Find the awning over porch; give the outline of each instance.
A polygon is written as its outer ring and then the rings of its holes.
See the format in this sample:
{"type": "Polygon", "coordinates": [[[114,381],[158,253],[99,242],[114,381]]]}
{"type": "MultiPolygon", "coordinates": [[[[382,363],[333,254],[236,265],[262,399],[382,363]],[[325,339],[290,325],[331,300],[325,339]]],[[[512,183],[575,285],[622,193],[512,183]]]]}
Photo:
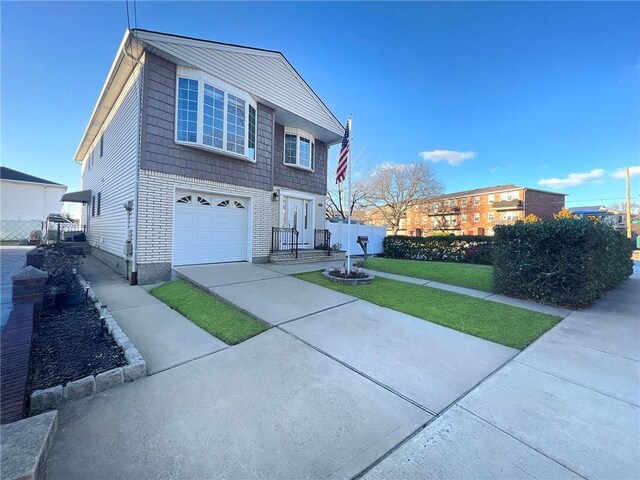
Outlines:
{"type": "Polygon", "coordinates": [[[70,192],[66,193],[61,197],[60,201],[62,202],[81,203],[86,204],[90,203],[91,199],[91,190],[82,190],[84,191],[70,192]]]}

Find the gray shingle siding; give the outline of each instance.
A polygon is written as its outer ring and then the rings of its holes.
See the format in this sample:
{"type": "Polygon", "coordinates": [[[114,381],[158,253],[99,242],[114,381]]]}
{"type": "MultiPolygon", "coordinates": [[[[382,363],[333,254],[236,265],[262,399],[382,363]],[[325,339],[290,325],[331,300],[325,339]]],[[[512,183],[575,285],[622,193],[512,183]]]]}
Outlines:
{"type": "Polygon", "coordinates": [[[283,187],[312,193],[322,195],[326,195],[327,173],[327,148],[324,143],[317,140],[315,142],[315,165],[314,172],[305,171],[298,168],[288,166],[284,164],[284,126],[276,123],[275,128],[274,171],[274,185],[278,187],[283,187]]]}
{"type": "Polygon", "coordinates": [[[146,52],[144,87],[145,93],[143,119],[143,150],[141,158],[141,169],[152,170],[166,173],[267,190],[272,190],[272,174],[273,124],[274,110],[258,103],[257,120],[258,125],[256,163],[235,159],[231,157],[174,143],[176,65],[151,53],[146,52]]]}

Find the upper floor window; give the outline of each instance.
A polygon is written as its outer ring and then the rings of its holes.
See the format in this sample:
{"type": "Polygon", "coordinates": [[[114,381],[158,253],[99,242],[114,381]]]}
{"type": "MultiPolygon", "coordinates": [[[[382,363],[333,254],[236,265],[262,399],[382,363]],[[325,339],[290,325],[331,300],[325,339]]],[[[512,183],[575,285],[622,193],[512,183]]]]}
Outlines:
{"type": "Polygon", "coordinates": [[[478,222],[480,221],[481,217],[480,213],[474,213],[474,222],[478,222]]]}
{"type": "Polygon", "coordinates": [[[462,207],[467,207],[467,198],[462,198],[461,203],[462,207]]]}
{"type": "Polygon", "coordinates": [[[285,165],[296,166],[310,170],[314,170],[314,145],[315,139],[308,133],[302,130],[293,128],[285,127],[284,158],[285,165]]]}
{"type": "Polygon", "coordinates": [[[488,194],[488,202],[489,204],[493,204],[494,202],[494,194],[490,194],[489,196],[488,194]]]}
{"type": "Polygon", "coordinates": [[[480,197],[474,197],[474,199],[473,203],[475,206],[480,205],[480,197]]]}
{"type": "Polygon", "coordinates": [[[256,157],[256,105],[250,97],[202,72],[191,75],[191,71],[189,76],[197,77],[178,76],[178,82],[176,118],[176,141],[188,143],[241,156],[254,161],[256,157]]]}

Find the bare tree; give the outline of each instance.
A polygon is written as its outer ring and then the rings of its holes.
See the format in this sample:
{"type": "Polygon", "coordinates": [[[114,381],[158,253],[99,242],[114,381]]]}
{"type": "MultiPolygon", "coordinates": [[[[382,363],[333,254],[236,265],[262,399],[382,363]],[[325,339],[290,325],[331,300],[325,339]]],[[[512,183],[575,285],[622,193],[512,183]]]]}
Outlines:
{"type": "MultiPolygon", "coordinates": [[[[619,202],[621,203],[617,203],[611,204],[610,208],[612,209],[623,213],[626,212],[626,202],[619,202]]],[[[632,201],[631,200],[630,205],[631,214],[636,215],[640,214],[640,202],[632,201]]]]}
{"type": "Polygon", "coordinates": [[[387,164],[374,171],[366,183],[368,192],[366,197],[367,203],[373,207],[384,219],[395,235],[400,227],[400,222],[405,216],[408,210],[422,198],[434,196],[442,193],[443,186],[435,177],[434,173],[429,166],[424,163],[413,163],[409,164],[387,164]]]}
{"type": "Polygon", "coordinates": [[[350,196],[348,199],[346,183],[342,182],[329,189],[327,193],[327,207],[326,212],[327,218],[339,217],[346,220],[349,212],[354,218],[354,213],[360,213],[365,207],[365,203],[367,195],[367,185],[362,181],[352,182],[350,196]]]}

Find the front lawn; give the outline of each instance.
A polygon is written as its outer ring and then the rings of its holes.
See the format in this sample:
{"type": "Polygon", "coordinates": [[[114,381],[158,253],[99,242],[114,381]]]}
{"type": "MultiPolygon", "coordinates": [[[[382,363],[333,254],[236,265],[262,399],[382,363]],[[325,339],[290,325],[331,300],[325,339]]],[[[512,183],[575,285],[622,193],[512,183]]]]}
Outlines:
{"type": "Polygon", "coordinates": [[[268,325],[251,317],[233,306],[228,304],[209,293],[183,280],[175,280],[155,288],[150,291],[152,295],[183,315],[197,325],[229,345],[237,344],[268,329],[268,325]]]}
{"type": "Polygon", "coordinates": [[[378,277],[369,285],[350,286],[336,283],[326,279],[319,271],[296,275],[298,278],[395,310],[513,348],[523,349],[538,337],[556,324],[561,319],[553,316],[459,294],[418,285],[378,277]]]}
{"type": "Polygon", "coordinates": [[[493,292],[493,267],[488,265],[482,265],[458,263],[382,258],[369,258],[364,268],[402,275],[480,290],[487,292],[493,292]]]}

